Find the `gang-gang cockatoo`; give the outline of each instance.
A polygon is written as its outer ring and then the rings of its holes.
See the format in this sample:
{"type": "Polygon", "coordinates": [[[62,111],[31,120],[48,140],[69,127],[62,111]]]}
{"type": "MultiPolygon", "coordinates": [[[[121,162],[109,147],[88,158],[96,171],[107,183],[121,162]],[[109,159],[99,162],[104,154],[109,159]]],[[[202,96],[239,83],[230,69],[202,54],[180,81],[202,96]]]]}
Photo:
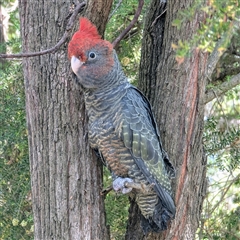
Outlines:
{"type": "Polygon", "coordinates": [[[112,174],[113,178],[113,188],[115,191],[130,195],[134,197],[141,211],[141,223],[144,233],[151,231],[158,232],[166,229],[169,221],[175,217],[175,206],[172,196],[170,179],[175,174],[173,166],[169,161],[166,153],[163,149],[160,139],[158,129],[149,102],[145,97],[137,88],[130,84],[122,69],[116,53],[111,43],[102,39],[95,26],[87,18],[80,18],[80,25],[79,30],[73,35],[68,47],[68,55],[71,62],[71,67],[77,78],[77,82],[83,87],[87,114],[89,118],[88,129],[89,142],[92,148],[98,150],[112,174]]]}

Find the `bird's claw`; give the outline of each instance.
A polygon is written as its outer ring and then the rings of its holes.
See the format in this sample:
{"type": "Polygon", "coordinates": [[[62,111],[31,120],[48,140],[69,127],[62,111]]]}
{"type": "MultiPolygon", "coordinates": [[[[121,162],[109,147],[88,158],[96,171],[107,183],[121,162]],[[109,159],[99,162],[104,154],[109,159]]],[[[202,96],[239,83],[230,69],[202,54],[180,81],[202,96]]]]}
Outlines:
{"type": "Polygon", "coordinates": [[[132,188],[130,187],[126,187],[126,184],[124,184],[128,182],[131,183],[133,182],[133,180],[129,178],[125,178],[117,177],[113,182],[113,188],[116,192],[120,192],[124,194],[126,194],[132,191],[132,188]]]}

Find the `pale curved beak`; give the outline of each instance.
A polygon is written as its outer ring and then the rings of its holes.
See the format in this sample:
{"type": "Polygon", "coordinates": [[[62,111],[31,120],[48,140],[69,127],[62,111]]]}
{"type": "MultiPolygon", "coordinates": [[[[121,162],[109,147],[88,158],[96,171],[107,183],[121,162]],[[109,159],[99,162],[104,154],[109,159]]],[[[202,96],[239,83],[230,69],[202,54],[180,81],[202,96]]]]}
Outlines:
{"type": "Polygon", "coordinates": [[[79,60],[79,59],[74,56],[72,56],[71,59],[71,67],[74,73],[77,75],[77,71],[78,72],[80,67],[82,66],[83,62],[79,60]]]}

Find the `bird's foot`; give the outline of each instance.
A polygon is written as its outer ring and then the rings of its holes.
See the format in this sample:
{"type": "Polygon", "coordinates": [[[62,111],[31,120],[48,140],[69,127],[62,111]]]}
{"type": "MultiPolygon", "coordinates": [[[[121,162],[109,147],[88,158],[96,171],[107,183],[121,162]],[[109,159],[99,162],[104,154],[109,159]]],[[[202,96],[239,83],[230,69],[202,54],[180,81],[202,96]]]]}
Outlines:
{"type": "Polygon", "coordinates": [[[116,192],[120,192],[124,194],[126,194],[132,191],[132,187],[130,187],[126,184],[129,183],[133,183],[133,180],[129,178],[125,178],[117,177],[113,182],[113,188],[116,192]]]}

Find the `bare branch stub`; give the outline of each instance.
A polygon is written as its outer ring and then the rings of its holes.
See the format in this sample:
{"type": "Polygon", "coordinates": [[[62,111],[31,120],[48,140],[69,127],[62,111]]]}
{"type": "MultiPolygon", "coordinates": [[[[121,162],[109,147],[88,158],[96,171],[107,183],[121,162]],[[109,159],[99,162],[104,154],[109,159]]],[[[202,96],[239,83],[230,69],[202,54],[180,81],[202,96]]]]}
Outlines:
{"type": "Polygon", "coordinates": [[[211,101],[218,96],[222,95],[223,94],[229,90],[235,87],[240,84],[240,73],[232,77],[227,81],[226,81],[219,85],[217,87],[215,90],[211,89],[206,92],[205,97],[204,103],[206,104],[211,101]]]}
{"type": "Polygon", "coordinates": [[[108,187],[104,189],[101,191],[101,195],[107,195],[111,190],[112,192],[113,188],[112,186],[108,186],[108,187]]]}
{"type": "Polygon", "coordinates": [[[67,40],[68,36],[69,38],[70,31],[73,27],[78,13],[82,11],[86,4],[86,2],[80,2],[75,8],[69,20],[62,38],[59,41],[54,47],[47,49],[42,51],[29,53],[11,54],[0,54],[0,58],[18,58],[31,57],[43,55],[56,52],[67,40]]]}
{"type": "Polygon", "coordinates": [[[125,36],[131,29],[137,21],[140,15],[144,4],[144,0],[139,0],[139,2],[138,7],[134,16],[132,20],[129,25],[128,25],[126,29],[124,29],[120,35],[112,42],[113,48],[117,48],[116,47],[118,44],[125,36]]]}

